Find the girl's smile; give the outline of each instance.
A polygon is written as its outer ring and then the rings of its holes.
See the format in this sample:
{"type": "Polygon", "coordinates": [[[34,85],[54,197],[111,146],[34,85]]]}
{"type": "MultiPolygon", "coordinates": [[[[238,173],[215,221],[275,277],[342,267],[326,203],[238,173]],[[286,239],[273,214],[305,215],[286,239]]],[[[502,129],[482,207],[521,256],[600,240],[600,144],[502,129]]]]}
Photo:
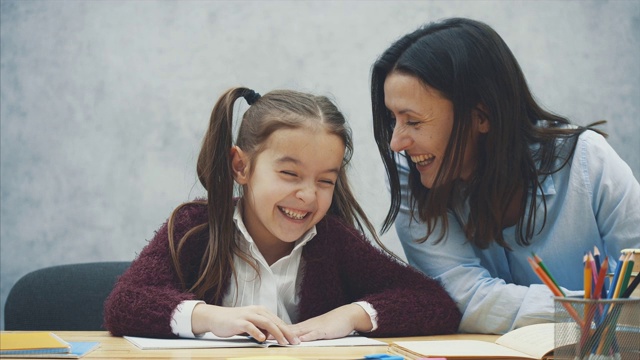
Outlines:
{"type": "Polygon", "coordinates": [[[275,247],[290,246],[323,218],[331,205],[334,189],[343,160],[345,148],[343,141],[337,136],[329,133],[319,126],[318,128],[284,129],[277,130],[269,136],[262,151],[249,163],[248,156],[239,148],[234,153],[234,168],[237,182],[245,187],[243,202],[243,219],[247,228],[253,239],[264,254],[263,248],[275,247]]]}

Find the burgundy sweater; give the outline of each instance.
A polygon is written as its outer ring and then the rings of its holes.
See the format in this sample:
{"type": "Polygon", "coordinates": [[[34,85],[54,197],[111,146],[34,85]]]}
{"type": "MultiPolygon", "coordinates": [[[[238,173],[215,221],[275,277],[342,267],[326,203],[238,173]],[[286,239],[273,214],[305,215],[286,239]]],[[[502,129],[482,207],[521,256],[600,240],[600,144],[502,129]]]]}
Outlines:
{"type": "MultiPolygon", "coordinates": [[[[320,315],[343,305],[358,301],[366,301],[372,304],[378,315],[378,328],[366,335],[373,337],[396,337],[453,333],[457,331],[461,316],[457,306],[439,283],[408,266],[399,263],[375,247],[356,230],[333,216],[328,215],[316,225],[317,235],[303,247],[302,257],[305,264],[299,288],[299,317],[301,321],[320,315]]],[[[119,279],[105,303],[105,327],[115,336],[175,337],[171,330],[170,323],[173,311],[181,301],[195,299],[195,295],[183,290],[172,262],[168,242],[167,224],[165,223],[132,263],[130,267],[119,279]]],[[[191,284],[198,276],[198,267],[208,239],[208,231],[202,235],[194,237],[186,244],[181,255],[181,264],[185,264],[185,280],[191,284]]],[[[177,242],[191,227],[207,222],[207,206],[194,204],[187,206],[180,211],[175,222],[175,237],[177,242]]],[[[212,298],[204,298],[205,303],[213,303],[212,298]]],[[[229,281],[224,286],[228,290],[229,281]]]]}

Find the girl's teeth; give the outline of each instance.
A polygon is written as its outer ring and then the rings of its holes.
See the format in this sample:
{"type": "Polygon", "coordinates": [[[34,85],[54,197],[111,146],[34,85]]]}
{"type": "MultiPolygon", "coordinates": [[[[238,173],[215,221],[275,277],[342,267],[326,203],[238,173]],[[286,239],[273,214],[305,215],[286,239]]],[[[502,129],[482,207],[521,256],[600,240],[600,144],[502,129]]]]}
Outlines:
{"type": "Polygon", "coordinates": [[[308,213],[304,212],[299,212],[295,211],[285,208],[281,207],[281,210],[289,217],[294,219],[299,220],[303,219],[306,215],[308,213]]]}

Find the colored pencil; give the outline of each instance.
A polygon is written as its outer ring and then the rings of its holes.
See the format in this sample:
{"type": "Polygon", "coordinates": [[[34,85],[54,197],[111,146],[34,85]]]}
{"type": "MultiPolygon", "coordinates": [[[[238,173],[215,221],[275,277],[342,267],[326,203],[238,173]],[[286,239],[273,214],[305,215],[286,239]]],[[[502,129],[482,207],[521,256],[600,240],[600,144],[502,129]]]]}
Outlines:
{"type": "MultiPolygon", "coordinates": [[[[542,281],[552,292],[554,296],[561,297],[565,297],[564,293],[560,289],[550,278],[534,259],[528,258],[530,265],[534,271],[542,281]]],[[[579,315],[570,303],[566,302],[562,302],[562,304],[565,308],[571,317],[581,326],[583,325],[583,322],[579,315]]]]}
{"type": "Polygon", "coordinates": [[[539,256],[532,252],[532,254],[533,258],[538,265],[540,267],[550,280],[560,292],[565,297],[565,293],[557,283],[546,266],[544,264],[542,260],[539,256]]]}

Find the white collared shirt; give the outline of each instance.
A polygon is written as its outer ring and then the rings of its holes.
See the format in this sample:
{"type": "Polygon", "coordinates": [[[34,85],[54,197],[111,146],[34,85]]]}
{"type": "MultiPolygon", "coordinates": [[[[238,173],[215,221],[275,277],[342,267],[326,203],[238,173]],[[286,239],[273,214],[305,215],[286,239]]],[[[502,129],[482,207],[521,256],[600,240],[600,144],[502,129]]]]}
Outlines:
{"type": "MultiPolygon", "coordinates": [[[[303,246],[317,234],[315,226],[306,232],[300,239],[296,240],[294,247],[290,254],[283,257],[269,266],[245,226],[242,217],[241,202],[237,203],[234,213],[233,218],[238,229],[237,240],[240,250],[251,256],[255,261],[260,273],[258,274],[253,267],[238,256],[234,256],[234,264],[237,277],[237,283],[231,278],[229,290],[222,300],[222,306],[229,307],[238,307],[258,304],[265,307],[280,318],[286,323],[290,324],[298,322],[298,311],[299,296],[296,290],[304,263],[301,258],[303,246]]],[[[197,337],[192,331],[191,320],[193,309],[197,304],[205,302],[198,300],[188,300],[180,303],[176,308],[173,314],[171,324],[172,332],[178,336],[190,338],[197,337]]],[[[377,328],[377,313],[368,302],[357,302],[369,315],[373,325],[372,331],[377,328]]]]}

